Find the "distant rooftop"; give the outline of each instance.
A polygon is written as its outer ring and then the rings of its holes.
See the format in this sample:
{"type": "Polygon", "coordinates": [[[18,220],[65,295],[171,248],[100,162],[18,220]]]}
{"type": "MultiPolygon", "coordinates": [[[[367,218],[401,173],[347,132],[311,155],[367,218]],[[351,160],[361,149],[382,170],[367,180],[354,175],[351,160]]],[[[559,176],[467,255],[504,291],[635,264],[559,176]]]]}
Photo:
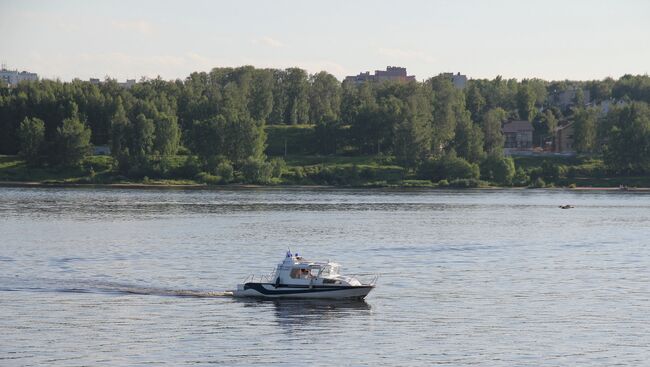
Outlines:
{"type": "Polygon", "coordinates": [[[11,70],[7,69],[5,65],[2,65],[2,67],[0,70],[0,79],[6,82],[9,86],[14,86],[21,82],[26,80],[30,81],[34,81],[38,80],[38,74],[25,71],[20,72],[17,70],[11,70]]]}
{"type": "Polygon", "coordinates": [[[515,133],[533,131],[533,127],[531,123],[531,122],[524,120],[520,120],[516,121],[511,121],[504,124],[502,128],[502,132],[505,133],[515,133]]]}
{"type": "Polygon", "coordinates": [[[414,75],[408,75],[406,69],[407,68],[395,66],[387,66],[385,70],[375,70],[374,76],[369,73],[371,72],[362,72],[355,76],[348,76],[343,80],[346,82],[358,83],[362,83],[368,81],[376,81],[380,82],[385,81],[401,81],[405,82],[410,81],[414,81],[416,80],[414,75]]]}

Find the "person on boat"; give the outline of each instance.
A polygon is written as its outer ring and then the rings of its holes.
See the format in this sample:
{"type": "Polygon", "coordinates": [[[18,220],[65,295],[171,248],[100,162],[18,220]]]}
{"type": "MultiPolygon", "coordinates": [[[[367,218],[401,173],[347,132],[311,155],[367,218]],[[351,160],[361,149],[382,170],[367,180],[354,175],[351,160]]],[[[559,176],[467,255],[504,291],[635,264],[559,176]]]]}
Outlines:
{"type": "Polygon", "coordinates": [[[307,269],[302,269],[302,271],[301,271],[304,278],[311,278],[311,274],[309,270],[307,269]]]}

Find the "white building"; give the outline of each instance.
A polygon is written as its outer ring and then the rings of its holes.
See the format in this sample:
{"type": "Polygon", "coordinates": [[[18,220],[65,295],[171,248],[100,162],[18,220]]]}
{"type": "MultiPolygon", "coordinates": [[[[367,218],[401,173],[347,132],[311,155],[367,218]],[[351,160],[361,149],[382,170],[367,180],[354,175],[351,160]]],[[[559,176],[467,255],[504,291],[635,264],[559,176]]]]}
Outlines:
{"type": "Polygon", "coordinates": [[[34,81],[38,80],[38,76],[36,73],[32,73],[25,71],[19,72],[16,70],[9,70],[3,67],[0,71],[0,80],[2,80],[10,86],[14,86],[21,82],[26,80],[30,81],[34,81]]]}
{"type": "Polygon", "coordinates": [[[468,80],[466,75],[460,74],[460,72],[459,72],[455,74],[450,72],[446,73],[442,73],[443,76],[448,77],[451,81],[455,88],[459,89],[463,89],[466,87],[467,81],[468,80]]]}
{"type": "Polygon", "coordinates": [[[573,87],[555,94],[555,100],[556,104],[562,108],[566,108],[572,106],[576,103],[577,98],[580,90],[582,94],[583,103],[586,105],[590,103],[590,91],[585,89],[579,89],[573,87]]]}
{"type": "MultiPolygon", "coordinates": [[[[136,79],[127,79],[126,82],[117,82],[118,86],[123,87],[121,88],[129,89],[133,87],[136,83],[136,79]]],[[[98,78],[90,78],[89,81],[92,84],[96,85],[100,85],[104,83],[103,81],[98,78]]]]}

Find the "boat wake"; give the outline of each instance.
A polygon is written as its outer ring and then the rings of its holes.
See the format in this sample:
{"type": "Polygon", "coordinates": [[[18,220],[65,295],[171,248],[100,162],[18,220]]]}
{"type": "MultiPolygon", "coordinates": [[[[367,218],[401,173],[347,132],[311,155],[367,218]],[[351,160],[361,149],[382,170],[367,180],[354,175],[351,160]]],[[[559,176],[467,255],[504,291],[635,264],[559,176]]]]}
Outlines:
{"type": "Polygon", "coordinates": [[[0,278],[0,291],[20,291],[43,292],[80,293],[112,294],[133,295],[147,295],[169,297],[217,298],[218,297],[232,297],[233,293],[229,291],[217,291],[186,289],[178,289],[137,285],[114,282],[108,282],[88,280],[64,280],[42,279],[0,278]]]}

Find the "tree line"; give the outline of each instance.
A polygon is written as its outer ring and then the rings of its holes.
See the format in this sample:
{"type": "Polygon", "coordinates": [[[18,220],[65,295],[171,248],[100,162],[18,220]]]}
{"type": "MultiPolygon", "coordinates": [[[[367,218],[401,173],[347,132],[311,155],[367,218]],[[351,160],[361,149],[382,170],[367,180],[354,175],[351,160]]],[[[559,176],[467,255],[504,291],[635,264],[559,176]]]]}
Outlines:
{"type": "Polygon", "coordinates": [[[538,79],[471,79],[464,89],[455,88],[448,76],[440,75],[422,82],[342,83],[326,71],[311,75],[301,69],[262,69],[246,66],[236,68],[216,68],[209,72],[194,72],[184,80],[166,81],[159,79],[143,80],[128,90],[109,79],[99,84],[76,80],[71,82],[45,80],[21,83],[14,87],[0,86],[0,154],[20,154],[32,165],[76,165],[89,153],[91,145],[109,145],[118,171],[126,176],[165,175],[171,168],[170,160],[180,152],[187,157],[181,176],[191,176],[203,172],[221,177],[233,177],[233,172],[246,172],[249,181],[263,182],[282,171],[282,161],[266,157],[266,125],[314,124],[317,151],[321,154],[369,155],[378,154],[393,156],[398,164],[426,179],[486,179],[506,184],[513,181],[515,174],[513,161],[503,155],[504,137],[501,131],[502,123],[512,119],[530,120],[535,128],[535,142],[554,136],[558,123],[574,122],[574,146],[579,152],[601,154],[610,168],[621,173],[650,171],[650,77],[626,75],[616,80],[609,78],[598,81],[546,81],[538,79]],[[576,90],[572,103],[559,103],[558,96],[565,90],[576,90]],[[611,100],[618,102],[607,114],[603,114],[597,103],[611,100]]]}

